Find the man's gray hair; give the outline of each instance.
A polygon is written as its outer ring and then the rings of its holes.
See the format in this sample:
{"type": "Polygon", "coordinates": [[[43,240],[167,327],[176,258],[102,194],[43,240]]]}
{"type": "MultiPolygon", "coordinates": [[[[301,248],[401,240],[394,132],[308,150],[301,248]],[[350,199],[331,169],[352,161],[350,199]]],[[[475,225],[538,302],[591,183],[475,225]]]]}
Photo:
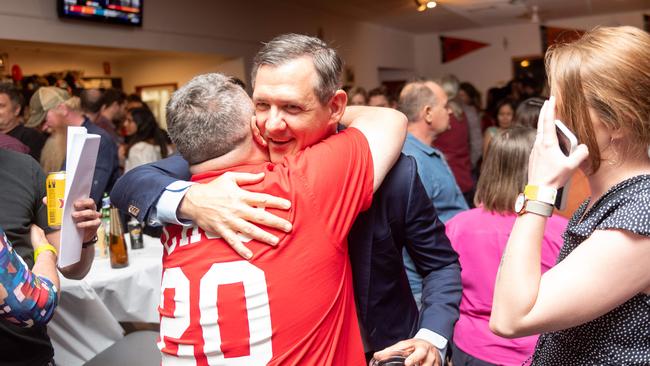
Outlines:
{"type": "Polygon", "coordinates": [[[256,75],[259,67],[265,65],[276,66],[276,67],[305,56],[311,57],[318,77],[317,83],[314,87],[314,91],[321,104],[327,104],[337,90],[341,88],[341,75],[343,63],[336,51],[318,38],[305,35],[291,33],[278,36],[263,46],[254,59],[251,78],[254,88],[256,75]]]}
{"type": "Polygon", "coordinates": [[[449,99],[448,105],[452,112],[456,118],[461,118],[464,112],[461,105],[457,102],[456,98],[458,94],[460,87],[460,81],[454,74],[449,74],[444,76],[440,79],[439,83],[441,87],[445,92],[449,99]]]}
{"type": "Polygon", "coordinates": [[[398,105],[398,110],[405,114],[409,122],[417,121],[422,110],[427,105],[434,107],[437,102],[435,94],[427,84],[427,81],[416,81],[406,84],[400,94],[398,105]]]}
{"type": "Polygon", "coordinates": [[[451,74],[447,74],[440,78],[439,84],[445,92],[450,100],[455,99],[459,91],[460,87],[460,81],[455,75],[451,74]]]}
{"type": "Polygon", "coordinates": [[[168,131],[172,140],[181,154],[191,165],[196,164],[224,155],[232,150],[245,140],[250,134],[250,122],[254,111],[252,102],[244,90],[238,85],[232,82],[231,78],[219,73],[202,74],[195,77],[175,92],[167,105],[167,117],[168,131]]]}

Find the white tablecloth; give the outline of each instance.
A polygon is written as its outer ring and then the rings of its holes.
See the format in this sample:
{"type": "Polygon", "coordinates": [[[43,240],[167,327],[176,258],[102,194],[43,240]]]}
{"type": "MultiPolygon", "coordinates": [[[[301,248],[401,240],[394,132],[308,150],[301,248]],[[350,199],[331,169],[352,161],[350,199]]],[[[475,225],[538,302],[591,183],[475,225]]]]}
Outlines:
{"type": "MultiPolygon", "coordinates": [[[[82,280],[72,280],[61,278],[61,293],[59,305],[52,320],[48,326],[48,333],[55,349],[55,361],[62,366],[70,366],[81,365],[123,337],[123,331],[118,322],[138,322],[159,323],[157,308],[160,300],[160,294],[162,246],[158,239],[145,236],[145,248],[137,250],[129,250],[129,266],[117,269],[112,269],[108,258],[96,258],[88,275],[82,280]]],[[[127,234],[127,247],[130,247],[127,234]]]]}

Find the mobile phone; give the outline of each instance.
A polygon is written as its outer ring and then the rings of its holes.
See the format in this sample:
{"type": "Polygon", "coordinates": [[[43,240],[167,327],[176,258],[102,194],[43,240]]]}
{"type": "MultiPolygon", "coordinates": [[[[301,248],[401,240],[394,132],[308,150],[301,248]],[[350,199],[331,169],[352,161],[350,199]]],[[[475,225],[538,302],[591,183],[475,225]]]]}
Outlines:
{"type": "MultiPolygon", "coordinates": [[[[576,136],[568,129],[564,123],[557,119],[555,120],[556,132],[560,148],[563,153],[567,156],[574,152],[578,144],[576,136]]],[[[558,210],[562,210],[566,208],[566,203],[571,180],[570,178],[564,186],[559,188],[554,205],[558,210]]]]}
{"type": "Polygon", "coordinates": [[[568,156],[575,150],[578,144],[576,136],[568,129],[564,123],[557,119],[555,120],[556,132],[560,148],[565,155],[568,156]]]}

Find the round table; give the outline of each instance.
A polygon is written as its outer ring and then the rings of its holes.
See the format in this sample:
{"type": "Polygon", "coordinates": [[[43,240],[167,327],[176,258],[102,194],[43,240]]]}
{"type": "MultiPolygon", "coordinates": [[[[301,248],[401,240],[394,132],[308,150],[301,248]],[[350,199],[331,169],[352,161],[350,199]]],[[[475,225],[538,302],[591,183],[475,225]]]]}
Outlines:
{"type": "MultiPolygon", "coordinates": [[[[162,271],[162,246],[157,238],[144,236],[144,249],[129,250],[129,265],[123,268],[111,269],[109,259],[96,257],[87,276],[81,280],[71,280],[61,277],[59,305],[52,320],[47,328],[55,350],[55,361],[59,364],[68,366],[81,365],[112,344],[123,337],[123,330],[118,322],[135,322],[158,323],[159,317],[157,309],[160,301],[160,287],[162,271]]],[[[125,235],[129,249],[128,235],[125,235]]]]}

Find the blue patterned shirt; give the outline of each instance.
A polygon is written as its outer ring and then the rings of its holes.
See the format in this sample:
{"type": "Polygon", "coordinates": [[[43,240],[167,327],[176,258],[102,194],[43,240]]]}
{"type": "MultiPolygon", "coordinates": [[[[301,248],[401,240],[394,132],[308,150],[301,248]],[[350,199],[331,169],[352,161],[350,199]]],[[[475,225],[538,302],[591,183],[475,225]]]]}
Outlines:
{"type": "Polygon", "coordinates": [[[0,319],[22,327],[29,327],[46,324],[51,318],[58,302],[57,289],[48,279],[33,274],[19,255],[14,251],[3,230],[0,227],[0,319]]]}

